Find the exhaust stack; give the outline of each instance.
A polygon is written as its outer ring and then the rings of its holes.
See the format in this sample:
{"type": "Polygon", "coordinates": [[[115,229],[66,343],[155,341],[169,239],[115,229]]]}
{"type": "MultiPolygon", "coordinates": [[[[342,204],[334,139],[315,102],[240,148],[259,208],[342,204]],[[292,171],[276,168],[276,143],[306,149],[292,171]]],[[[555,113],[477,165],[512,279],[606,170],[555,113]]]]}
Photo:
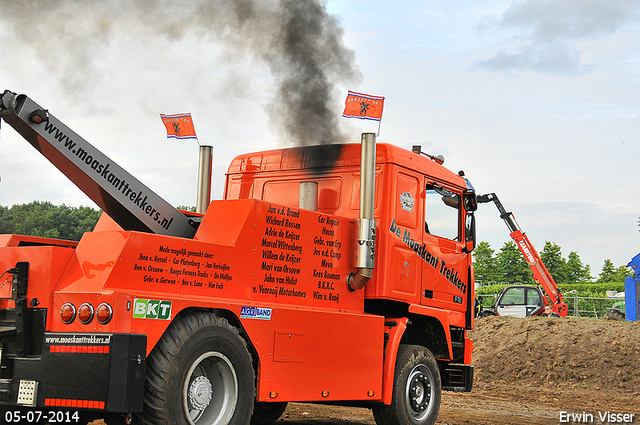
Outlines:
{"type": "Polygon", "coordinates": [[[375,191],[376,137],[374,133],[363,133],[361,139],[361,168],[360,191],[360,208],[359,219],[357,225],[357,243],[355,253],[355,268],[358,269],[356,273],[351,273],[348,278],[348,286],[349,290],[354,291],[363,288],[368,281],[372,276],[374,266],[375,254],[375,233],[376,223],[374,219],[375,191]]]}
{"type": "Polygon", "coordinates": [[[213,148],[212,146],[201,145],[199,155],[198,184],[197,189],[196,212],[201,213],[205,213],[211,201],[212,164],[213,148]]]}
{"type": "Polygon", "coordinates": [[[306,181],[308,182],[299,182],[299,208],[317,211],[318,195],[318,182],[306,181]]]}

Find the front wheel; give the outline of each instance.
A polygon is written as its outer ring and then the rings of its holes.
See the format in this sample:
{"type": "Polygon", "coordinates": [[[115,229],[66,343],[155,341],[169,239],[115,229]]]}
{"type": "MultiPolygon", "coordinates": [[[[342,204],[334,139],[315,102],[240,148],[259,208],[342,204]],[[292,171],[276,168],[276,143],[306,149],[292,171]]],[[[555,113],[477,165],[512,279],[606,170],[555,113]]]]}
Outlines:
{"type": "Polygon", "coordinates": [[[400,345],[398,352],[395,373],[392,401],[390,405],[375,406],[372,411],[377,425],[433,425],[436,421],[438,415],[441,399],[441,380],[438,365],[431,352],[422,346],[412,345],[400,345]]]}
{"type": "Polygon", "coordinates": [[[248,423],[252,414],[254,394],[254,373],[250,356],[245,342],[240,336],[238,330],[225,320],[207,312],[185,312],[174,320],[148,358],[144,411],[142,416],[143,422],[155,425],[243,425],[248,423]]]}

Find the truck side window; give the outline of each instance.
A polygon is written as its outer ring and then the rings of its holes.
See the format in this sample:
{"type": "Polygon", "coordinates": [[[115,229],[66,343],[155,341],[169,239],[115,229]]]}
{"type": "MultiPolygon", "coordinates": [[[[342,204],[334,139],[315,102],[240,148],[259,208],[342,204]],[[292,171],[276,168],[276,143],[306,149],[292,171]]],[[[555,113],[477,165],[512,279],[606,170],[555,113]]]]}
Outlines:
{"type": "Polygon", "coordinates": [[[460,195],[451,192],[436,183],[426,185],[425,200],[425,232],[433,235],[455,240],[459,240],[459,215],[460,195]]]}

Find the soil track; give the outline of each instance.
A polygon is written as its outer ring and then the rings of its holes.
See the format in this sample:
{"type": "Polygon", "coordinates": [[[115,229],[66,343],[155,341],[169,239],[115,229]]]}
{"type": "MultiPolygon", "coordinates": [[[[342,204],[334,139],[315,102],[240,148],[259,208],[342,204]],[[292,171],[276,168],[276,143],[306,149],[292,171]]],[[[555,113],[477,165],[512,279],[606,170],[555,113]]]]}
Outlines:
{"type": "MultiPolygon", "coordinates": [[[[623,423],[640,424],[640,323],[581,319],[488,317],[476,321],[476,329],[469,333],[474,340],[475,384],[472,393],[444,393],[437,425],[556,425],[566,423],[618,424],[623,423]],[[616,415],[607,417],[607,412],[616,415]]],[[[371,411],[367,409],[291,403],[277,424],[288,425],[375,425],[371,411]]]]}

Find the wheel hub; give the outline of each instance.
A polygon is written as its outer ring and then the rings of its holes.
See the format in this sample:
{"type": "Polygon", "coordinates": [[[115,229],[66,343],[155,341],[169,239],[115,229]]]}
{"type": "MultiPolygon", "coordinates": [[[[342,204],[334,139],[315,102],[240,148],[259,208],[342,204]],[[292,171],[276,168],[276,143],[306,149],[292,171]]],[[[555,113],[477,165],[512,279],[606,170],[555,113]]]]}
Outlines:
{"type": "Polygon", "coordinates": [[[238,379],[231,361],[220,352],[210,351],[202,354],[194,360],[187,374],[183,390],[183,409],[189,425],[224,425],[229,424],[235,410],[238,398],[238,379]]]}
{"type": "Polygon", "coordinates": [[[430,384],[426,375],[422,373],[416,373],[413,377],[409,387],[409,401],[413,411],[419,413],[426,410],[430,401],[430,384]]]}
{"type": "Polygon", "coordinates": [[[189,388],[188,395],[191,406],[197,410],[204,410],[208,406],[212,399],[213,389],[211,383],[207,377],[203,376],[197,376],[192,382],[189,388]]]}

